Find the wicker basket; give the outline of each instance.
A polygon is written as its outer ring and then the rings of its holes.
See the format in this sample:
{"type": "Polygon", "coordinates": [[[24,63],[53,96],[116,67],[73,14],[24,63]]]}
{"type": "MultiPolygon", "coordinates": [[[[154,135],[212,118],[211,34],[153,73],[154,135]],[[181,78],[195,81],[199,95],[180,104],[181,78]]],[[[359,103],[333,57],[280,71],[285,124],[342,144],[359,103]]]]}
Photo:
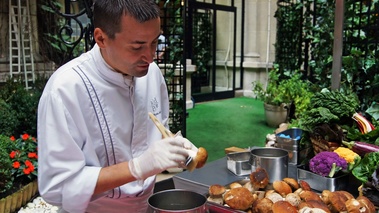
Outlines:
{"type": "Polygon", "coordinates": [[[312,136],[310,137],[313,148],[314,153],[315,155],[320,152],[325,151],[333,151],[339,147],[340,147],[341,144],[337,142],[332,142],[326,141],[324,138],[312,136]]]}

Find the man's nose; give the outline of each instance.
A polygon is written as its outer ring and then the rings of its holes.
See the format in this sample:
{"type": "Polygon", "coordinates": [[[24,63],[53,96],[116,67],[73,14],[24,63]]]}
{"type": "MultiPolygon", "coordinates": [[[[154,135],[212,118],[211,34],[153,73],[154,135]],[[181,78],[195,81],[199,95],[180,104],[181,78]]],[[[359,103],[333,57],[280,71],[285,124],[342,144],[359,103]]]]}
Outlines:
{"type": "Polygon", "coordinates": [[[143,58],[149,63],[153,62],[153,61],[155,54],[156,48],[152,47],[148,47],[150,48],[146,48],[145,52],[143,54],[143,58]]]}

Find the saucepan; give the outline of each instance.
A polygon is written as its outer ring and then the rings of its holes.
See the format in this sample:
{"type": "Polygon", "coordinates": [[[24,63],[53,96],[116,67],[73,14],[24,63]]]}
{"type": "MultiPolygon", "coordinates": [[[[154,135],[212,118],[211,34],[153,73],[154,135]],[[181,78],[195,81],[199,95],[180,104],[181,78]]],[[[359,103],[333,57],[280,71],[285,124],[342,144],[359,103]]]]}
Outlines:
{"type": "Polygon", "coordinates": [[[192,191],[181,189],[172,189],[170,190],[166,190],[155,193],[149,197],[148,202],[149,206],[148,213],[181,213],[185,212],[186,213],[206,213],[208,212],[206,203],[208,199],[203,195],[192,191]]]}
{"type": "Polygon", "coordinates": [[[250,165],[251,163],[251,170],[254,171],[259,167],[263,168],[267,171],[269,178],[269,183],[273,183],[276,180],[281,180],[288,176],[288,151],[283,149],[267,147],[251,149],[250,165]]]}

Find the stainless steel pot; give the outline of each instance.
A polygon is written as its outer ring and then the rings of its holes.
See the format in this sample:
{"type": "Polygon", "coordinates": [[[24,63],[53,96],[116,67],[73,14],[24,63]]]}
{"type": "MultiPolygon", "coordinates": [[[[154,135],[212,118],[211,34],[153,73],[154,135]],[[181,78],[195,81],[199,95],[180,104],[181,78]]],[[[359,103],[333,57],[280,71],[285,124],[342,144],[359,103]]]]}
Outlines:
{"type": "Polygon", "coordinates": [[[203,195],[192,191],[177,189],[173,189],[171,190],[167,190],[155,193],[149,197],[148,202],[149,206],[148,213],[179,213],[183,212],[188,213],[208,213],[206,204],[207,198],[203,195]]]}
{"type": "Polygon", "coordinates": [[[288,176],[288,151],[283,149],[267,147],[262,148],[256,148],[251,150],[250,165],[251,163],[251,171],[253,172],[259,167],[263,168],[267,171],[269,178],[269,182],[272,183],[276,180],[281,180],[288,176]]]}

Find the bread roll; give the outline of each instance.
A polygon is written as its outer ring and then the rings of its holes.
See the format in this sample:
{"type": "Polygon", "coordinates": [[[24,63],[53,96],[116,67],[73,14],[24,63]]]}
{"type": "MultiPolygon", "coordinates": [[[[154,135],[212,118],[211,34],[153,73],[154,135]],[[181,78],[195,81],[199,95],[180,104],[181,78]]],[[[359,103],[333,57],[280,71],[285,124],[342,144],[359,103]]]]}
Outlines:
{"type": "Polygon", "coordinates": [[[292,206],[289,202],[285,201],[278,201],[272,205],[272,212],[275,213],[297,213],[298,211],[296,207],[292,206]]]}
{"type": "Polygon", "coordinates": [[[239,188],[235,188],[231,189],[224,194],[224,201],[230,208],[238,210],[246,210],[251,207],[251,206],[255,199],[254,198],[253,194],[247,189],[243,187],[237,187],[239,188]]]}

